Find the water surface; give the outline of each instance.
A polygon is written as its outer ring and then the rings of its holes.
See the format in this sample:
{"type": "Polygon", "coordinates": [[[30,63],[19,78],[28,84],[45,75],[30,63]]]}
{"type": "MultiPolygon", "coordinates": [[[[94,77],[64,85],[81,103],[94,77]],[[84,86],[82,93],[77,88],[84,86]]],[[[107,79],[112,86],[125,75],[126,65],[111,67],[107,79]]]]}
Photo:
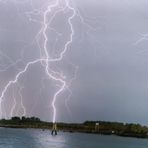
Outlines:
{"type": "Polygon", "coordinates": [[[123,137],[113,136],[105,136],[89,134],[75,133],[67,133],[59,132],[57,136],[51,136],[50,131],[48,130],[43,131],[39,129],[18,129],[0,128],[0,148],[144,148],[148,147],[148,139],[127,138],[123,137]]]}

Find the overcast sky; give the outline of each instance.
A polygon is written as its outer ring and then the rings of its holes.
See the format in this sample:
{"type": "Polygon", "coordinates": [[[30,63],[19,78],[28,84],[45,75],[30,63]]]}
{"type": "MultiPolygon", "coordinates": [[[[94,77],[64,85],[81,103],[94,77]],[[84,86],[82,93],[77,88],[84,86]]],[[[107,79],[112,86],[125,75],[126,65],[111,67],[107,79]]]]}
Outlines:
{"type": "MultiPolygon", "coordinates": [[[[138,122],[144,124],[148,124],[148,14],[148,0],[105,0],[101,1],[97,0],[73,0],[72,6],[78,10],[83,20],[78,15],[73,19],[73,23],[75,34],[73,41],[62,61],[51,65],[54,70],[62,72],[66,76],[66,80],[69,85],[75,73],[75,66],[78,66],[77,75],[70,87],[72,94],[70,99],[67,103],[69,107],[65,107],[65,99],[69,97],[69,93],[66,89],[56,100],[57,114],[57,120],[69,122],[82,122],[86,120],[104,120],[130,122],[138,122]]],[[[28,62],[40,58],[40,50],[43,46],[43,36],[39,36],[39,46],[35,40],[38,33],[42,26],[43,17],[42,13],[37,13],[37,10],[44,11],[47,7],[48,2],[54,2],[51,0],[47,1],[39,0],[25,0],[21,1],[17,0],[2,0],[0,3],[0,94],[9,81],[14,79],[18,72],[22,70],[28,62]]],[[[51,102],[54,94],[59,87],[57,83],[51,80],[48,80],[43,68],[42,64],[38,63],[30,67],[26,73],[20,77],[18,83],[11,86],[7,91],[3,100],[2,105],[3,117],[10,117],[10,112],[13,110],[12,116],[17,115],[21,116],[23,113],[21,106],[21,92],[22,96],[22,101],[26,109],[26,116],[36,116],[48,121],[52,121],[52,111],[51,102]],[[14,99],[16,97],[16,103],[14,99]]],[[[59,54],[68,38],[70,32],[67,19],[72,12],[68,11],[66,12],[57,14],[51,25],[51,26],[62,35],[58,36],[53,30],[48,30],[48,48],[51,56],[55,56],[59,54]]]]}

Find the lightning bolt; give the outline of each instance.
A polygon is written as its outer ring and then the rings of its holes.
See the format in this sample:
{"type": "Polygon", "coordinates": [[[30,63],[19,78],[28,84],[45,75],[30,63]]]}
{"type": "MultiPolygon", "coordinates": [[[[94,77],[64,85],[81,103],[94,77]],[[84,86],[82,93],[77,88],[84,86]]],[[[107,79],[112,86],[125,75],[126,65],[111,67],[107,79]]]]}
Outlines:
{"type": "Polygon", "coordinates": [[[148,39],[148,34],[142,34],[140,33],[141,38],[134,43],[134,45],[138,45],[140,43],[144,41],[147,41],[148,39]]]}
{"type": "MultiPolygon", "coordinates": [[[[40,58],[37,59],[29,62],[25,65],[24,69],[17,73],[14,79],[9,81],[4,87],[0,96],[0,117],[2,118],[3,115],[2,106],[3,101],[5,101],[5,96],[8,91],[14,84],[18,84],[20,79],[29,69],[32,66],[39,63],[44,67],[46,75],[48,76],[48,78],[58,83],[59,88],[55,93],[53,97],[52,102],[53,113],[52,122],[55,123],[57,114],[56,101],[60,94],[66,89],[67,89],[71,92],[67,83],[64,76],[60,72],[56,71],[51,68],[51,64],[56,63],[62,61],[68,49],[72,43],[74,34],[75,34],[74,29],[72,22],[76,15],[76,10],[70,5],[70,1],[68,0],[55,0],[57,1],[51,3],[50,0],[47,7],[48,8],[44,10],[46,11],[39,10],[41,11],[33,11],[32,13],[36,13],[40,14],[43,13],[43,22],[41,22],[42,26],[37,35],[36,38],[37,43],[40,50],[40,58]],[[68,18],[67,22],[69,26],[70,30],[70,33],[69,38],[66,42],[63,49],[62,50],[57,57],[51,57],[50,52],[47,46],[48,42],[48,35],[47,33],[48,29],[54,30],[58,35],[59,33],[55,30],[57,29],[52,28],[50,25],[57,14],[61,12],[65,12],[66,10],[70,11],[70,15],[68,18]],[[43,49],[39,42],[39,39],[42,35],[44,39],[43,42],[43,49]],[[49,19],[49,14],[51,14],[51,16],[49,19]]],[[[22,88],[19,89],[19,94],[21,101],[21,106],[23,110],[23,117],[26,113],[26,110],[23,104],[21,92],[22,88]]],[[[12,116],[17,103],[13,91],[13,96],[14,102],[11,109],[10,114],[10,116],[12,116]]],[[[36,21],[32,19],[31,20],[30,13],[25,13],[30,17],[29,21],[36,21]]],[[[10,66],[15,66],[18,61],[16,63],[12,63],[10,66]]],[[[8,66],[4,71],[9,68],[8,66]]]]}
{"type": "MultiPolygon", "coordinates": [[[[78,10],[74,7],[73,2],[70,0],[48,0],[39,8],[34,8],[32,0],[29,0],[32,11],[29,11],[25,12],[25,15],[28,20],[35,23],[40,24],[40,28],[34,38],[31,44],[35,42],[37,45],[39,52],[39,57],[33,60],[26,63],[22,60],[23,58],[24,51],[29,45],[25,46],[22,51],[23,51],[21,54],[21,58],[14,62],[11,58],[4,54],[5,53],[0,52],[0,56],[2,56],[9,61],[10,65],[4,66],[6,65],[1,64],[2,70],[0,70],[1,72],[5,71],[11,67],[16,67],[17,71],[19,71],[14,77],[14,78],[7,83],[2,90],[2,91],[0,95],[0,118],[4,117],[3,108],[5,108],[3,104],[6,99],[6,95],[10,89],[11,89],[17,84],[18,91],[17,92],[20,99],[20,105],[19,109],[22,109],[22,116],[25,116],[27,111],[23,103],[24,103],[22,94],[22,90],[23,88],[19,82],[21,78],[23,78],[24,74],[28,72],[34,65],[39,64],[43,67],[46,77],[45,79],[51,80],[57,87],[57,89],[53,96],[51,105],[53,112],[52,117],[52,121],[54,124],[57,120],[57,110],[56,103],[61,94],[66,90],[69,94],[67,98],[65,100],[65,105],[69,113],[71,111],[68,107],[68,101],[69,101],[72,94],[72,90],[70,88],[72,83],[76,78],[78,67],[73,64],[71,64],[74,69],[74,73],[72,78],[67,80],[66,76],[62,72],[57,69],[52,67],[53,64],[54,66],[58,63],[62,63],[65,57],[67,52],[71,47],[72,44],[74,40],[75,33],[74,26],[73,22],[76,17],[78,17],[82,23],[84,25],[88,28],[95,31],[95,29],[91,26],[85,22],[85,21],[78,10]],[[52,26],[52,23],[59,13],[66,14],[68,13],[66,20],[67,28],[69,30],[68,34],[68,38],[64,43],[63,47],[61,49],[57,49],[56,46],[57,41],[58,43],[58,38],[62,36],[64,33],[59,32],[57,29],[52,26]],[[53,48],[54,48],[54,52],[59,52],[53,56],[51,47],[48,46],[49,42],[49,37],[48,32],[49,30],[54,32],[56,35],[55,44],[53,48]],[[21,62],[25,64],[23,68],[19,69],[18,70],[17,64],[21,62]],[[41,18],[40,19],[36,19],[31,16],[40,16],[41,18]]],[[[10,116],[12,117],[16,108],[17,104],[16,99],[14,93],[14,89],[13,92],[13,102],[12,107],[10,111],[10,116]]],[[[21,2],[17,0],[12,0],[16,3],[23,4],[25,5],[25,1],[21,2]]],[[[5,3],[9,2],[5,0],[0,0],[0,2],[5,3]]],[[[43,84],[43,78],[41,78],[42,80],[42,86],[43,84]]],[[[20,15],[20,19],[21,17],[20,13],[18,13],[20,15]]],[[[19,11],[18,7],[17,10],[19,11]]],[[[51,100],[50,97],[49,100],[51,100]]],[[[18,110],[17,113],[18,115],[18,110]]]]}
{"type": "Polygon", "coordinates": [[[21,116],[26,116],[26,109],[23,103],[23,98],[22,93],[21,93],[24,88],[22,85],[21,87],[18,83],[19,90],[18,88],[18,92],[20,99],[20,108],[18,108],[22,110],[21,116]]]}
{"type": "MultiPolygon", "coordinates": [[[[142,43],[148,40],[148,34],[146,33],[139,33],[140,37],[140,38],[132,45],[137,46],[142,43]]],[[[148,49],[140,49],[139,51],[138,49],[136,53],[139,54],[144,53],[148,51],[148,49]]]]}
{"type": "MultiPolygon", "coordinates": [[[[68,0],[65,0],[66,6],[65,8],[60,10],[65,11],[63,10],[67,8],[72,11],[72,15],[68,18],[68,23],[70,27],[71,32],[70,37],[70,38],[66,43],[63,50],[60,54],[58,58],[50,58],[47,47],[48,38],[46,32],[47,32],[48,24],[47,17],[48,13],[50,13],[54,7],[58,6],[60,4],[59,0],[57,0],[53,5],[49,5],[47,9],[44,13],[43,34],[45,40],[44,41],[44,49],[46,57],[45,62],[46,60],[46,73],[48,76],[50,78],[61,83],[61,87],[60,88],[55,94],[53,98],[52,104],[53,110],[53,120],[52,120],[54,124],[56,122],[56,118],[57,110],[55,104],[56,101],[58,96],[59,96],[62,91],[64,91],[64,90],[66,86],[66,81],[61,78],[62,77],[57,77],[57,74],[55,77],[54,73],[58,73],[56,72],[51,69],[50,68],[49,62],[50,64],[50,62],[54,62],[61,61],[69,46],[72,42],[73,41],[74,31],[72,23],[72,19],[76,16],[76,12],[74,8],[71,7],[68,0]]],[[[51,17],[50,21],[51,22],[54,17],[59,11],[59,10],[54,13],[53,17],[51,17]]],[[[50,27],[50,23],[49,22],[49,25],[50,27]]]]}
{"type": "Polygon", "coordinates": [[[19,78],[27,71],[30,66],[42,61],[44,59],[38,59],[34,61],[32,61],[28,63],[27,64],[24,69],[17,74],[14,80],[9,81],[5,87],[4,88],[0,97],[0,117],[2,117],[2,103],[4,100],[3,99],[5,95],[9,88],[10,87],[12,87],[10,86],[17,83],[19,78]]]}
{"type": "Polygon", "coordinates": [[[15,107],[16,109],[16,103],[17,105],[16,100],[14,93],[14,86],[13,88],[13,98],[14,102],[12,107],[11,110],[10,115],[12,118],[14,111],[15,107]]]}

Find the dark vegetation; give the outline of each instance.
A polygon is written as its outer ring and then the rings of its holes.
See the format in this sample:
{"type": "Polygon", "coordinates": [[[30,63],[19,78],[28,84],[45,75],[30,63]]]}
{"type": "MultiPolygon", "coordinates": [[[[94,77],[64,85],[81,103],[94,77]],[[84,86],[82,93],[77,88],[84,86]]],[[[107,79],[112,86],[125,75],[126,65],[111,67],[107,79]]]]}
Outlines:
{"type": "MultiPolygon", "coordinates": [[[[57,123],[58,130],[60,130],[66,132],[77,132],[90,133],[108,135],[115,135],[128,137],[147,138],[148,138],[148,127],[146,126],[142,126],[139,124],[132,124],[126,123],[126,124],[118,122],[114,122],[96,121],[87,121],[85,122],[80,124],[76,123],[57,123]],[[99,124],[96,124],[97,123],[99,124]]],[[[48,129],[52,129],[52,122],[48,122],[42,121],[38,118],[34,117],[21,117],[23,118],[17,117],[12,117],[12,118],[8,120],[4,119],[0,120],[0,127],[20,128],[35,128],[48,129]]]]}
{"type": "Polygon", "coordinates": [[[21,117],[23,118],[17,117],[13,117],[10,119],[6,119],[8,120],[4,119],[0,120],[0,126],[3,127],[19,128],[47,128],[47,129],[52,127],[52,123],[42,121],[38,118],[34,117],[21,117]]]}
{"type": "MultiPolygon", "coordinates": [[[[98,121],[99,125],[99,127],[98,131],[96,131],[97,133],[104,134],[112,134],[120,136],[131,137],[144,138],[148,138],[148,128],[147,126],[143,126],[139,124],[127,123],[123,124],[125,123],[115,122],[110,122],[98,121]]],[[[88,128],[92,127],[93,128],[97,122],[91,121],[87,121],[83,123],[85,124],[83,125],[90,127],[88,128]]]]}

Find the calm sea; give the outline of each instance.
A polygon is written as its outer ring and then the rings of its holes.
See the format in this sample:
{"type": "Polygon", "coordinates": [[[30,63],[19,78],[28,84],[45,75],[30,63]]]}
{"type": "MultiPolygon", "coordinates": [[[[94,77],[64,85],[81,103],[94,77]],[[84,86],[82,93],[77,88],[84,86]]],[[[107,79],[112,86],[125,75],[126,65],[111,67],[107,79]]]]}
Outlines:
{"type": "Polygon", "coordinates": [[[148,139],[125,138],[121,137],[113,136],[103,136],[90,134],[72,133],[64,133],[60,132],[57,136],[51,136],[49,130],[41,131],[43,130],[25,129],[18,129],[0,128],[0,148],[147,148],[148,146],[148,139]]]}

